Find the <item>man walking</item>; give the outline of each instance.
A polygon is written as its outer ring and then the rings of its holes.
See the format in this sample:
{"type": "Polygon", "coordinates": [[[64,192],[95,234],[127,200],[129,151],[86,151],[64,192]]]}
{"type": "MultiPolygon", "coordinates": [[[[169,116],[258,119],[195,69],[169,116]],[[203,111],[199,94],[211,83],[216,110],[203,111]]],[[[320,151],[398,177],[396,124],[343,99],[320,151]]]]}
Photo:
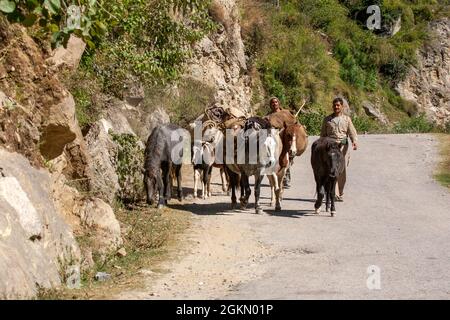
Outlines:
{"type": "Polygon", "coordinates": [[[357,133],[350,117],[343,113],[344,103],[343,99],[339,97],[333,100],[333,113],[324,119],[321,131],[321,137],[328,137],[334,139],[342,144],[342,151],[345,157],[345,163],[344,170],[340,177],[338,177],[337,182],[338,185],[336,199],[338,201],[343,201],[344,189],[346,181],[346,169],[349,163],[349,155],[348,150],[349,146],[348,139],[349,136],[352,144],[353,150],[357,150],[358,147],[357,142],[357,133]]]}
{"type": "MultiPolygon", "coordinates": [[[[279,99],[273,96],[269,101],[270,109],[271,107],[271,112],[266,116],[273,127],[278,129],[282,129],[290,125],[297,123],[297,119],[290,111],[286,109],[282,109],[279,99]],[[277,116],[270,116],[277,114],[277,116]]],[[[291,176],[290,165],[286,172],[284,180],[284,188],[290,188],[291,180],[291,176]]],[[[293,162],[293,158],[291,158],[290,161],[291,165],[293,162]]]]}

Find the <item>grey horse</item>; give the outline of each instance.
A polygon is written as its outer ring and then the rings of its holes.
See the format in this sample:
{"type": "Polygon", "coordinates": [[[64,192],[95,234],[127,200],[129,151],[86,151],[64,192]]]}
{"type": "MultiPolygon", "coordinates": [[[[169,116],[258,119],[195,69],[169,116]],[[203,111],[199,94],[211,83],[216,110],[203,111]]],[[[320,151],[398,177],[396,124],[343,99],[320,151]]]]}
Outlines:
{"type": "Polygon", "coordinates": [[[189,155],[190,141],[189,132],[174,124],[166,124],[157,127],[153,130],[146,144],[144,166],[144,184],[146,191],[148,205],[153,205],[156,192],[159,192],[158,208],[164,207],[171,198],[172,181],[171,176],[172,170],[175,175],[177,180],[178,196],[178,200],[182,201],[183,195],[181,170],[183,162],[186,162],[186,155],[189,163],[189,155]]]}

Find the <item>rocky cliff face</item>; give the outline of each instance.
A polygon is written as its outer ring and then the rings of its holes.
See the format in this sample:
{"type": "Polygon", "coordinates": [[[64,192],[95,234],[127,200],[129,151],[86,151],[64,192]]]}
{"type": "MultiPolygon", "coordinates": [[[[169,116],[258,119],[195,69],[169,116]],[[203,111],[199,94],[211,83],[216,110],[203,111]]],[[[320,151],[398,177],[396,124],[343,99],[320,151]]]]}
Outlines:
{"type": "Polygon", "coordinates": [[[432,40],[417,53],[418,66],[411,69],[406,79],[397,85],[397,90],[402,97],[417,104],[419,112],[425,112],[428,118],[439,126],[447,126],[450,122],[450,19],[444,19],[432,22],[429,27],[432,40]]]}
{"type": "Polygon", "coordinates": [[[235,0],[214,0],[210,12],[215,21],[219,24],[218,31],[199,42],[195,49],[195,57],[189,64],[189,69],[186,76],[194,79],[215,89],[215,97],[218,104],[225,107],[235,107],[245,111],[249,111],[251,106],[250,100],[252,96],[250,84],[250,76],[247,75],[247,67],[243,41],[241,37],[241,30],[239,18],[239,9],[235,0]]]}
{"type": "Polygon", "coordinates": [[[69,271],[78,272],[81,259],[79,248],[74,238],[70,225],[66,223],[56,208],[52,198],[52,183],[50,174],[46,170],[33,168],[27,159],[21,155],[0,149],[0,298],[29,298],[34,296],[39,288],[52,288],[60,285],[65,278],[70,278],[69,271]]]}
{"type": "Polygon", "coordinates": [[[92,160],[75,115],[75,103],[73,97],[64,87],[58,77],[60,65],[67,64],[72,68],[76,66],[85,46],[71,42],[69,49],[52,53],[37,45],[28,35],[24,27],[9,24],[0,16],[0,258],[0,297],[11,298],[28,298],[34,296],[40,288],[49,288],[58,286],[65,282],[68,271],[79,272],[83,258],[74,236],[82,236],[85,230],[93,231],[94,245],[91,250],[104,254],[110,250],[115,250],[122,242],[119,225],[110,206],[101,200],[90,195],[93,179],[92,160]],[[74,186],[86,191],[82,195],[74,186]]]}

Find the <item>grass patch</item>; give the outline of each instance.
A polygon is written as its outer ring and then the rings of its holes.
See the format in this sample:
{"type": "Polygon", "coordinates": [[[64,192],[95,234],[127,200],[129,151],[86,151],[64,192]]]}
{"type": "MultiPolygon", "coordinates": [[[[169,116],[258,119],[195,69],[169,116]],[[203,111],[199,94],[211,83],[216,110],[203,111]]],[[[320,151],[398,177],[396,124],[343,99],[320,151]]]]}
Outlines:
{"type": "MultiPolygon", "coordinates": [[[[90,270],[82,274],[81,288],[72,290],[65,288],[57,290],[50,290],[40,289],[37,299],[50,300],[107,299],[125,290],[138,288],[144,285],[143,276],[139,270],[157,270],[159,264],[167,258],[169,249],[175,246],[177,236],[189,227],[189,217],[186,212],[170,209],[158,210],[145,207],[136,207],[129,209],[119,205],[116,209],[116,216],[121,224],[124,242],[123,246],[128,253],[124,258],[112,253],[103,261],[94,256],[95,266],[90,270]],[[94,277],[97,272],[105,272],[111,274],[111,279],[104,282],[95,282],[94,277]]],[[[80,238],[80,246],[87,241],[80,238]]]]}
{"type": "Polygon", "coordinates": [[[437,171],[435,175],[435,179],[444,186],[450,189],[450,134],[438,134],[437,136],[440,142],[440,150],[441,160],[438,166],[437,171]]]}
{"type": "Polygon", "coordinates": [[[429,122],[424,114],[410,118],[406,118],[395,124],[393,130],[394,133],[426,133],[433,132],[434,128],[433,124],[429,122]]]}

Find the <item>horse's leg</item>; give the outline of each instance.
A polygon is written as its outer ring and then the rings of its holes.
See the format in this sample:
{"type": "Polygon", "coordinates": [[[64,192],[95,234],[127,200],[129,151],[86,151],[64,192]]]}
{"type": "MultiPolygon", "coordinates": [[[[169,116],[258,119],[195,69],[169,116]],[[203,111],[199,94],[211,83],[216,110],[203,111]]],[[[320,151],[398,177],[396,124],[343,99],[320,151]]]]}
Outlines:
{"type": "Polygon", "coordinates": [[[283,167],[276,176],[279,187],[279,189],[275,191],[276,197],[276,204],[275,209],[276,211],[280,211],[281,209],[281,205],[284,188],[284,179],[286,171],[286,167],[283,167]]]}
{"type": "Polygon", "coordinates": [[[153,193],[149,190],[151,190],[150,184],[151,182],[146,172],[144,178],[144,183],[145,191],[147,198],[147,204],[151,206],[152,204],[153,206],[153,194],[150,193],[153,193]]]}
{"type": "Polygon", "coordinates": [[[164,204],[167,205],[169,200],[171,199],[171,164],[168,162],[166,162],[162,165],[163,169],[163,175],[164,193],[164,197],[163,195],[164,200],[164,204]]]}
{"type": "Polygon", "coordinates": [[[271,198],[270,207],[272,207],[275,203],[275,182],[273,177],[270,173],[269,175],[267,175],[270,184],[271,194],[271,198]]]}
{"type": "Polygon", "coordinates": [[[330,197],[331,205],[331,214],[332,218],[336,213],[335,202],[335,195],[336,183],[335,179],[331,179],[334,180],[331,183],[330,197]]]}
{"type": "Polygon", "coordinates": [[[177,196],[179,201],[181,202],[183,200],[183,196],[182,179],[182,172],[181,174],[182,165],[175,165],[175,171],[177,182],[177,190],[178,194],[177,196]]]}
{"type": "Polygon", "coordinates": [[[206,171],[204,166],[202,164],[201,175],[201,179],[202,193],[201,197],[203,200],[207,197],[205,197],[206,191],[205,181],[206,171]]]}
{"type": "Polygon", "coordinates": [[[197,199],[198,184],[200,179],[200,169],[196,166],[194,166],[194,199],[197,199]]]}
{"type": "Polygon", "coordinates": [[[241,205],[241,209],[246,209],[250,195],[249,179],[247,175],[243,173],[242,172],[240,181],[241,191],[240,189],[241,195],[240,199],[241,205]]]}
{"type": "Polygon", "coordinates": [[[169,175],[166,168],[162,163],[161,166],[162,175],[157,177],[158,181],[157,183],[159,190],[159,196],[158,205],[158,209],[160,209],[164,207],[166,203],[165,200],[165,184],[167,179],[167,175],[169,175]]]}
{"type": "Polygon", "coordinates": [[[325,195],[324,188],[324,186],[321,180],[321,179],[316,178],[316,187],[317,199],[315,203],[315,213],[319,215],[322,204],[323,199],[325,195]]]}
{"type": "Polygon", "coordinates": [[[330,192],[331,192],[331,190],[330,179],[328,178],[325,185],[326,197],[326,212],[329,212],[330,206],[330,197],[332,196],[330,192]]]}
{"type": "Polygon", "coordinates": [[[238,179],[238,175],[230,170],[228,167],[225,167],[226,172],[227,171],[230,181],[229,187],[231,190],[231,202],[232,200],[231,208],[233,211],[236,207],[237,202],[236,191],[236,187],[238,179]]]}
{"type": "Polygon", "coordinates": [[[249,177],[250,176],[246,175],[245,187],[246,187],[245,191],[245,195],[246,205],[250,202],[249,201],[251,194],[251,190],[249,181],[249,177]]]}
{"type": "Polygon", "coordinates": [[[208,187],[209,171],[209,167],[208,165],[204,165],[203,168],[202,186],[202,199],[204,199],[204,200],[208,198],[208,187]]]}
{"type": "Polygon", "coordinates": [[[209,166],[208,171],[207,188],[208,191],[207,196],[210,197],[212,196],[211,188],[212,172],[213,167],[211,166],[209,166]]]}
{"type": "Polygon", "coordinates": [[[228,190],[226,183],[225,171],[224,171],[223,167],[220,167],[220,174],[221,178],[222,190],[223,192],[227,192],[227,188],[228,190]]]}
{"type": "Polygon", "coordinates": [[[255,175],[255,213],[258,214],[262,213],[262,210],[259,202],[260,198],[260,195],[261,183],[264,176],[259,174],[255,175]]]}

